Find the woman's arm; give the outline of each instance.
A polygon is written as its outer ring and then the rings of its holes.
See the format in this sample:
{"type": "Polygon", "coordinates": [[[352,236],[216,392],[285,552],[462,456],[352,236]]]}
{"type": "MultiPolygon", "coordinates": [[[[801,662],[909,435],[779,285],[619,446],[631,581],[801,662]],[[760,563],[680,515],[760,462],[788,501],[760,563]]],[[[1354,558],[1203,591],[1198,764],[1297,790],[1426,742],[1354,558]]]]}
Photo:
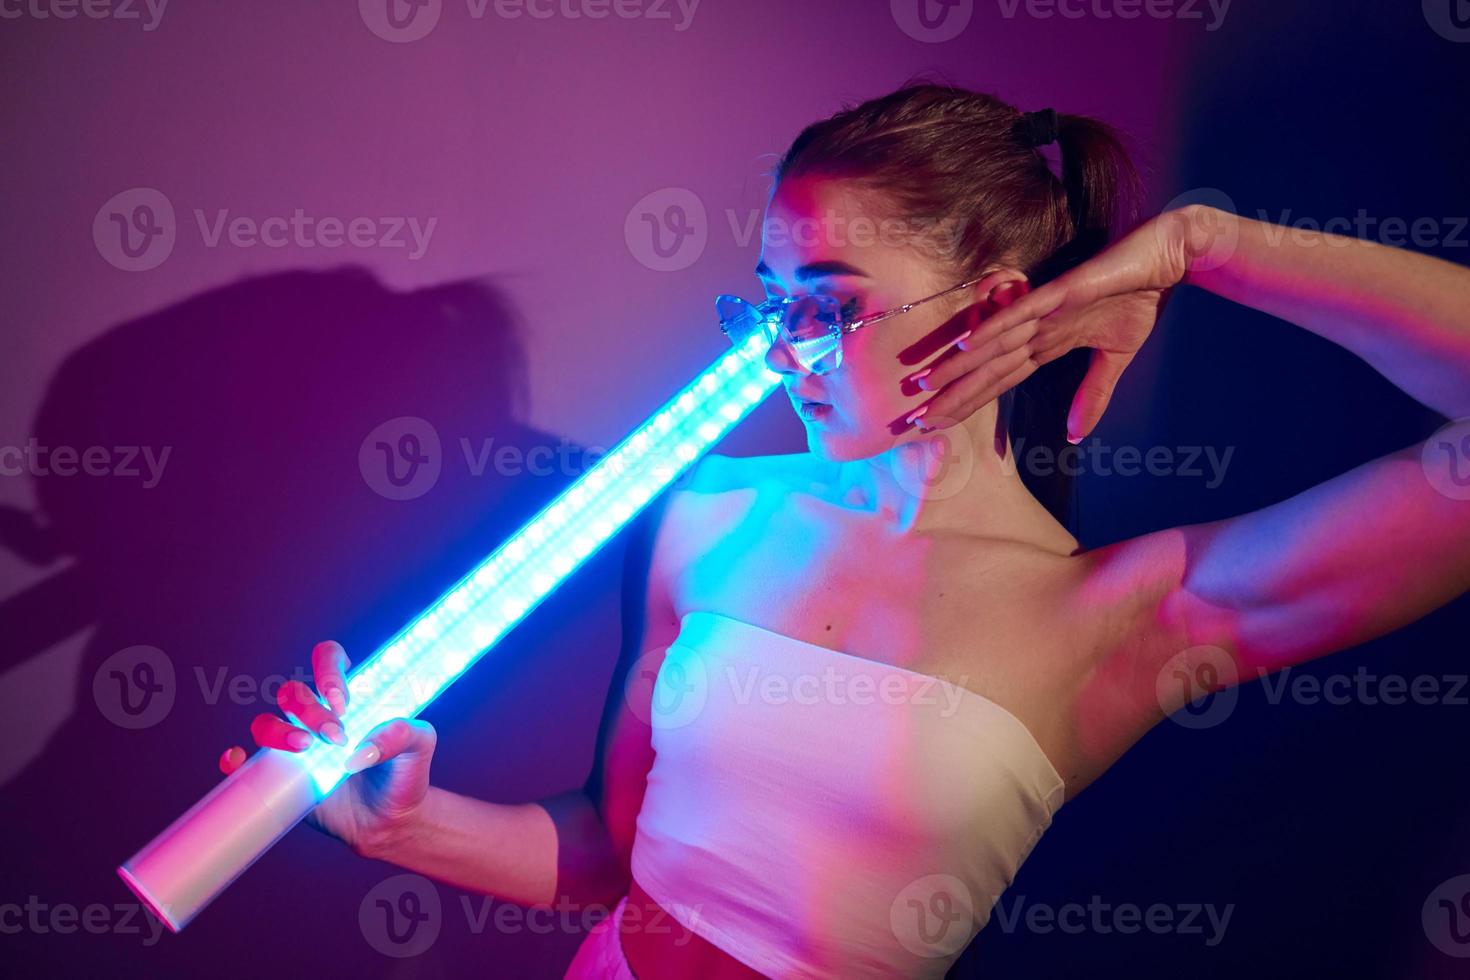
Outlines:
{"type": "Polygon", "coordinates": [[[677,631],[660,554],[653,546],[665,522],[668,501],[676,488],[650,505],[630,529],[623,582],[621,655],[611,683],[591,776],[584,787],[537,802],[509,805],[490,803],[432,787],[406,820],[356,848],[361,855],[390,862],[470,891],[490,894],[521,905],[548,905],[564,901],[579,907],[612,906],[626,891],[633,828],[652,754],[647,724],[639,719],[624,690],[629,669],[658,669],[652,662],[671,643],[677,631]]]}
{"type": "Polygon", "coordinates": [[[1178,212],[1186,227],[1187,269],[1184,282],[1303,327],[1354,352],[1410,396],[1451,419],[1470,416],[1470,269],[1425,255],[1349,237],[1277,226],[1197,205],[1178,212]]]}
{"type": "MultiPolygon", "coordinates": [[[[557,858],[560,842],[594,833],[585,820],[578,818],[576,802],[567,803],[559,823],[552,814],[557,809],[545,803],[503,805],[470,798],[431,786],[424,800],[399,827],[354,849],[362,856],[385,861],[472,892],[492,894],[507,901],[523,905],[551,904],[558,892],[557,858]]],[[[583,809],[591,810],[591,803],[583,798],[583,809]]]]}
{"type": "MultiPolygon", "coordinates": [[[[1439,436],[1381,457],[1282,502],[1237,517],[1158,532],[1091,553],[1090,574],[1131,597],[1132,613],[1110,676],[1134,685],[1131,700],[1153,716],[1183,705],[1157,703],[1159,675],[1211,647],[1229,652],[1238,675],[1224,682],[1248,682],[1285,667],[1368,641],[1415,620],[1470,589],[1470,501],[1439,489],[1464,481],[1465,445],[1437,446],[1439,436]]],[[[1449,416],[1470,416],[1470,270],[1423,255],[1339,236],[1300,232],[1205,209],[1183,213],[1188,267],[1184,281],[1299,325],[1352,350],[1421,403],[1449,416]]]]}

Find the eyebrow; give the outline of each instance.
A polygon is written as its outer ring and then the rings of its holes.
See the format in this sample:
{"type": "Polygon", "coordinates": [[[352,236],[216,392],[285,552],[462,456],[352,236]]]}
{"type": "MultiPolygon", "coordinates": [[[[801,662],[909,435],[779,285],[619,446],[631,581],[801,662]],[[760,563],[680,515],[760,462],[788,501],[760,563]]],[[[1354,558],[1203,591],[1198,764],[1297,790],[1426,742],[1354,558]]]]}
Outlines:
{"type": "MultiPolygon", "coordinates": [[[[798,282],[804,282],[814,279],[836,276],[854,276],[870,278],[867,273],[845,262],[833,260],[804,264],[795,271],[795,277],[798,282]]],[[[774,271],[762,260],[755,268],[755,275],[761,278],[770,279],[775,278],[774,271]]]]}

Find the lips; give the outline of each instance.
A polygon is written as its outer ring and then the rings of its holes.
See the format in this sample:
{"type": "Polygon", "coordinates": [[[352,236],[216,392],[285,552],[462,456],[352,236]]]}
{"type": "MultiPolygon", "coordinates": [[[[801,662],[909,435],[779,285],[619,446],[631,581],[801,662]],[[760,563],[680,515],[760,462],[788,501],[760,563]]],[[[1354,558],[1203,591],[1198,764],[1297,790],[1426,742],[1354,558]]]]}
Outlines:
{"type": "Polygon", "coordinates": [[[799,416],[806,421],[815,423],[825,419],[833,410],[832,404],[808,399],[791,392],[789,393],[795,409],[799,416]]]}
{"type": "Polygon", "coordinates": [[[788,392],[793,401],[800,407],[804,405],[817,406],[825,406],[830,404],[819,400],[805,397],[793,392],[788,392]]]}

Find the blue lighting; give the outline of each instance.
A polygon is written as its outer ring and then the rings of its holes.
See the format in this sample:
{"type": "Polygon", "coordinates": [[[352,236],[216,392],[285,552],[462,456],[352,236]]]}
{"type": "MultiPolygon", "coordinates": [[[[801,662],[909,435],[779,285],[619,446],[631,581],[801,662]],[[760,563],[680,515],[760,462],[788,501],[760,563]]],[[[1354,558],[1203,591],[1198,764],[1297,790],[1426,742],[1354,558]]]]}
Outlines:
{"type": "Polygon", "coordinates": [[[744,345],[726,352],[462,579],[350,674],[350,707],[342,720],[349,736],[346,748],[319,742],[300,755],[322,797],[346,778],[344,763],[359,739],[385,720],[416,716],[651,501],[779,385],[779,376],[765,367],[765,338],[757,334],[744,345]]]}

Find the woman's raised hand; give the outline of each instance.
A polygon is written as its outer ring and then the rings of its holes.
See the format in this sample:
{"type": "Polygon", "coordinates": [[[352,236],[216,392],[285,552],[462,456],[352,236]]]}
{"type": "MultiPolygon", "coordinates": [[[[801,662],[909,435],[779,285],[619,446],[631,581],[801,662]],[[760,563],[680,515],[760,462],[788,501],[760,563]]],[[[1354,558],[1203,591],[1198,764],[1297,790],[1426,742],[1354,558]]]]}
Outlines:
{"type": "MultiPolygon", "coordinates": [[[[366,734],[348,759],[347,768],[355,774],[313,810],[306,821],[363,854],[381,853],[396,834],[403,830],[427,794],[431,761],[436,741],[435,729],[425,721],[401,718],[388,721],[366,734]]],[[[341,718],[349,703],[346,673],[350,663],[342,645],[329,640],[315,646],[311,658],[316,692],[297,679],[283,684],[276,701],[284,717],[262,712],[251,724],[252,737],[259,746],[293,752],[305,751],[317,738],[339,745],[348,744],[341,718]]],[[[245,763],[246,751],[235,745],[220,755],[220,769],[228,775],[245,763]]]]}
{"type": "Polygon", "coordinates": [[[1199,238],[1193,226],[1208,219],[1208,213],[1198,208],[1183,208],[1153,218],[1100,253],[1033,291],[1002,284],[991,294],[991,302],[1000,308],[986,318],[921,380],[920,387],[938,392],[925,410],[925,427],[944,428],[955,424],[1030,375],[1038,367],[1080,347],[1092,349],[1088,371],[1075,396],[1068,417],[1068,438],[1075,443],[1090,434],[1106,409],[1118,381],[1153,328],[1170,290],[1182,281],[1188,269],[1188,243],[1199,238]]]}

